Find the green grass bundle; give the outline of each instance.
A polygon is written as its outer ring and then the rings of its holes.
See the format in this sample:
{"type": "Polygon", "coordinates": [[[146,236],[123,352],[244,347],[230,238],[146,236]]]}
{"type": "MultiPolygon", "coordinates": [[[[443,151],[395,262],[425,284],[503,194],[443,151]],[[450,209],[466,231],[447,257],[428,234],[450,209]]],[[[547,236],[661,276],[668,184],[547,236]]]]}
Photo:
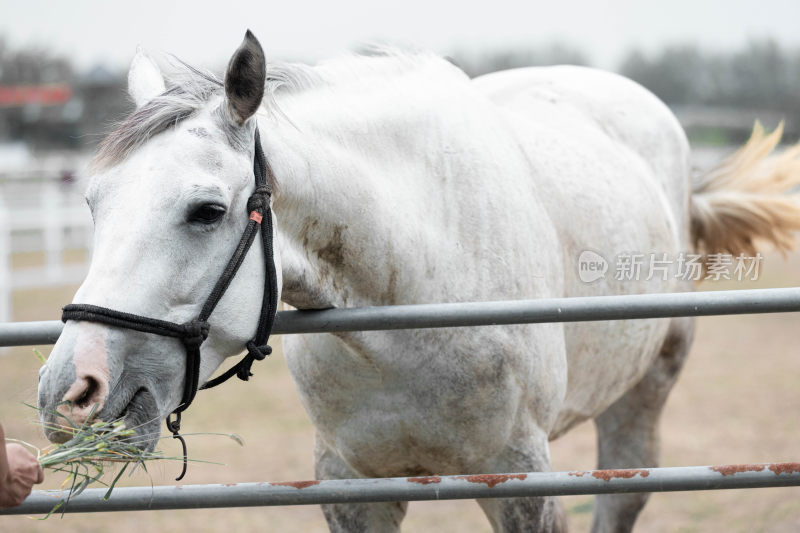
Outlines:
{"type": "Polygon", "coordinates": [[[58,416],[65,421],[64,425],[45,428],[66,433],[71,436],[66,442],[40,449],[27,443],[23,443],[36,450],[40,465],[50,471],[68,474],[61,488],[68,492],[44,518],[48,518],[53,512],[67,504],[71,498],[76,496],[92,483],[99,483],[109,488],[103,498],[108,499],[117,483],[129,466],[140,466],[146,471],[146,463],[153,460],[178,459],[164,456],[162,453],[145,451],[136,446],[135,428],[127,428],[123,420],[107,421],[99,421],[77,425],[69,417],[59,413],[58,416]],[[108,464],[122,464],[111,481],[107,482],[102,479],[106,473],[108,464]]]}
{"type": "MultiPolygon", "coordinates": [[[[114,488],[125,471],[132,465],[131,475],[137,466],[147,471],[146,463],[155,460],[165,460],[183,462],[183,457],[171,457],[157,451],[146,451],[136,446],[147,438],[136,434],[137,427],[128,428],[123,420],[105,421],[97,420],[93,422],[94,407],[85,423],[77,424],[68,416],[60,412],[56,412],[56,418],[64,422],[56,426],[44,425],[45,430],[55,431],[68,434],[69,439],[64,442],[41,449],[26,442],[12,439],[6,441],[20,443],[35,451],[41,467],[54,472],[66,473],[67,477],[62,485],[62,489],[68,489],[66,495],[43,519],[47,518],[55,511],[65,506],[71,498],[76,496],[92,483],[98,483],[109,488],[103,498],[108,500],[114,488]],[[121,465],[111,481],[107,482],[102,479],[110,464],[121,465]]],[[[228,437],[240,445],[244,445],[242,438],[235,434],[215,433],[189,433],[182,436],[207,435],[220,435],[228,437]]],[[[39,351],[34,349],[35,354],[44,365],[45,360],[39,351]]],[[[189,461],[211,464],[222,464],[214,462],[189,459],[189,461]]],[[[32,408],[39,410],[34,406],[28,405],[32,408]]]]}

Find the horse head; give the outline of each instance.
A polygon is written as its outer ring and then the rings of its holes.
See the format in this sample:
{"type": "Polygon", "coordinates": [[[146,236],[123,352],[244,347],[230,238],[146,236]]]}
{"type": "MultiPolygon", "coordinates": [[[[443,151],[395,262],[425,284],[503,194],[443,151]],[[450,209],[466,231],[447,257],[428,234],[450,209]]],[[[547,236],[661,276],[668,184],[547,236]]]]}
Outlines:
{"type": "MultiPolygon", "coordinates": [[[[73,302],[178,324],[188,323],[197,318],[235,251],[243,233],[253,224],[248,218],[248,202],[255,189],[253,174],[257,130],[255,116],[264,95],[266,67],[262,48],[250,31],[231,59],[223,83],[212,76],[184,66],[184,77],[166,80],[155,63],[139,50],[129,71],[129,92],[137,108],[101,145],[93,163],[85,194],[95,225],[94,252],[87,277],[76,294],[73,302]]],[[[109,323],[72,318],[67,323],[40,375],[38,402],[48,438],[58,442],[67,436],[55,428],[69,418],[78,425],[97,417],[102,420],[124,419],[127,427],[136,429],[136,439],[141,448],[152,449],[159,436],[160,421],[180,405],[186,382],[187,350],[180,339],[136,330],[109,323]]],[[[256,238],[208,321],[207,338],[201,345],[198,378],[202,384],[226,358],[239,353],[258,327],[265,276],[265,264],[261,240],[256,238]]],[[[280,292],[280,259],[275,255],[276,295],[280,292]]]]}

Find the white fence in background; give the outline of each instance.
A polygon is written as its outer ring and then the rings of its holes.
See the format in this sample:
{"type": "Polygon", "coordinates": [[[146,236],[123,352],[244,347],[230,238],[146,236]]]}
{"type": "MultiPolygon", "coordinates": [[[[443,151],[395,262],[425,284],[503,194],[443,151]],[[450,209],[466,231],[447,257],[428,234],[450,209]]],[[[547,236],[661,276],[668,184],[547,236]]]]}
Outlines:
{"type": "Polygon", "coordinates": [[[69,285],[80,282],[87,272],[92,240],[92,222],[88,209],[74,189],[74,185],[54,180],[11,180],[0,183],[0,322],[10,321],[13,317],[12,299],[14,291],[28,289],[69,285]],[[15,269],[13,256],[27,252],[43,252],[44,264],[40,266],[21,266],[15,269]],[[77,262],[64,262],[66,250],[86,250],[86,260],[77,262]]]}

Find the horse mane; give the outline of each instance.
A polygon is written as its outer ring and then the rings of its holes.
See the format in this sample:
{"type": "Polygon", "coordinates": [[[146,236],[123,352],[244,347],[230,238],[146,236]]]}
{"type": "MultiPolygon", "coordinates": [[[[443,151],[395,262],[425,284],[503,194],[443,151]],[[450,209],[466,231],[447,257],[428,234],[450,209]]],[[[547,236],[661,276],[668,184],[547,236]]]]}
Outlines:
{"type": "MultiPolygon", "coordinates": [[[[211,72],[194,67],[171,55],[171,71],[165,75],[166,91],[130,114],[102,141],[90,167],[93,172],[105,169],[119,163],[154,136],[175,126],[203,109],[213,96],[224,95],[224,82],[211,72]]],[[[282,115],[276,101],[276,95],[280,93],[297,93],[320,88],[376,83],[391,84],[397,75],[420,69],[435,62],[441,70],[441,64],[448,65],[465,77],[462,72],[442,59],[431,54],[398,52],[390,49],[371,49],[368,55],[351,55],[324,62],[315,67],[297,63],[268,63],[265,97],[261,107],[271,113],[282,115]]],[[[232,146],[237,149],[245,149],[240,139],[240,132],[225,120],[219,120],[220,125],[232,146]]]]}

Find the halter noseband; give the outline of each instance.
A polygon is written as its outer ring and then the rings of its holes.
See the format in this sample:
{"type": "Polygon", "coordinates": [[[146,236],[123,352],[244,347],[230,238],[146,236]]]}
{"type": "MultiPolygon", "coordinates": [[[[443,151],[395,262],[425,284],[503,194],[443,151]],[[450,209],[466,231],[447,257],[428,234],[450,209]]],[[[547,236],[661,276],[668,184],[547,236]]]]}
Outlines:
{"type": "Polygon", "coordinates": [[[179,433],[181,413],[189,407],[198,390],[215,387],[235,375],[246,382],[252,374],[250,370],[254,361],[263,359],[271,353],[271,347],[267,344],[277,309],[277,280],[273,256],[273,232],[270,202],[272,191],[266,176],[273,177],[262,148],[258,128],[255,128],[255,154],[254,161],[255,191],[247,201],[249,220],[237,247],[203,306],[197,318],[182,324],[175,323],[88,304],[70,304],[63,307],[62,322],[70,320],[97,322],[112,326],[181,339],[186,351],[185,383],[181,404],[167,417],[166,425],[176,439],[180,440],[183,448],[183,469],[177,480],[183,479],[187,466],[186,442],[179,433]],[[199,387],[200,347],[208,336],[210,327],[208,319],[239,269],[260,227],[266,272],[261,311],[255,337],[246,343],[247,353],[237,364],[216,378],[199,387]],[[170,417],[176,415],[175,421],[170,417]]]}

